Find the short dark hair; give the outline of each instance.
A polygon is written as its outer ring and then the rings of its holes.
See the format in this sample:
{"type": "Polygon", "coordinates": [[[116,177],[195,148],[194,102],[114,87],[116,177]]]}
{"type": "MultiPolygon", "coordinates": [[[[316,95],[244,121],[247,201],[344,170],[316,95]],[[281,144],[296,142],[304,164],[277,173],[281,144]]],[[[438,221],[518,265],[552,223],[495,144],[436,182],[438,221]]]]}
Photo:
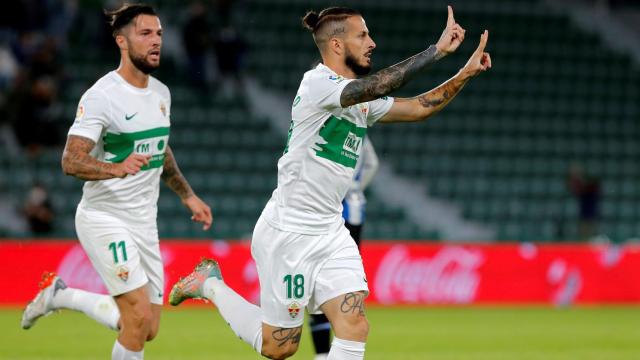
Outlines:
{"type": "Polygon", "coordinates": [[[124,3],[120,8],[111,11],[105,10],[104,12],[108,19],[108,22],[112,29],[112,34],[114,38],[119,34],[121,29],[129,24],[139,15],[144,14],[158,16],[152,6],[138,3],[136,4],[124,3]]]}
{"type": "Polygon", "coordinates": [[[358,11],[350,8],[342,7],[332,7],[322,10],[319,14],[314,11],[308,11],[302,19],[303,26],[315,35],[324,25],[333,22],[341,22],[352,16],[357,16],[362,15],[358,11]]]}

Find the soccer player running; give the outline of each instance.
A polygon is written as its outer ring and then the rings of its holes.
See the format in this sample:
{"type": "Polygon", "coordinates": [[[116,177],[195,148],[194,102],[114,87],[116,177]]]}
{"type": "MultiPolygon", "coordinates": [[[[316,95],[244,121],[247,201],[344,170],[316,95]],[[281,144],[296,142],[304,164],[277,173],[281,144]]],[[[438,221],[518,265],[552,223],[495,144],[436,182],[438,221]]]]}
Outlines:
{"type": "Polygon", "coordinates": [[[179,169],[168,142],[169,138],[171,97],[168,88],[149,74],[159,67],[162,41],[162,29],[160,21],[153,8],[145,5],[126,5],[112,12],[107,12],[121,56],[120,66],[97,81],[81,98],[75,120],[69,131],[62,159],[62,166],[64,173],[86,181],[76,215],[76,230],[82,246],[109,291],[109,295],[101,295],[67,287],[63,281],[53,273],[46,273],[40,285],[42,289],[25,310],[22,319],[22,328],[29,329],[42,316],[59,309],[70,309],[80,311],[104,325],[120,332],[112,351],[112,359],[142,359],[144,343],[153,339],[158,332],[164,285],[164,277],[156,221],[160,177],[177,194],[192,215],[192,220],[203,223],[204,231],[211,227],[212,217],[210,209],[193,191],[179,169]]]}
{"type": "MultiPolygon", "coordinates": [[[[361,153],[356,164],[355,171],[355,175],[352,181],[345,197],[342,202],[343,209],[342,216],[345,222],[344,224],[359,249],[360,247],[362,230],[365,218],[366,206],[366,199],[364,192],[377,171],[379,163],[377,155],[373,146],[368,136],[364,136],[361,153]]],[[[310,314],[309,323],[313,342],[316,353],[315,360],[323,360],[327,358],[331,345],[330,323],[327,317],[322,313],[310,314]]]]}
{"type": "Polygon", "coordinates": [[[188,298],[205,298],[211,300],[236,334],[261,354],[273,359],[285,359],[297,351],[302,331],[303,318],[301,308],[306,307],[310,313],[323,312],[328,318],[335,333],[328,359],[363,359],[369,327],[365,314],[364,303],[368,289],[361,258],[355,243],[343,225],[341,202],[349,188],[367,128],[375,123],[421,121],[433,115],[446,106],[470,79],[491,67],[490,54],[483,52],[489,35],[486,31],[482,34],[479,45],[466,64],[456,75],[436,88],[412,98],[392,98],[386,96],[404,85],[431,64],[457,49],[464,38],[465,30],[454,21],[453,11],[450,7],[446,28],[436,44],[397,64],[368,76],[371,66],[371,55],[375,47],[363,18],[357,11],[345,8],[328,8],[319,13],[310,12],[303,18],[304,25],[311,31],[322,56],[322,64],[305,73],[292,106],[292,117],[287,146],[278,163],[278,185],[255,227],[252,240],[252,255],[256,262],[261,286],[261,307],[250,304],[225,284],[216,261],[206,259],[199,263],[191,274],[174,285],[170,295],[170,304],[176,305],[188,298]]]}

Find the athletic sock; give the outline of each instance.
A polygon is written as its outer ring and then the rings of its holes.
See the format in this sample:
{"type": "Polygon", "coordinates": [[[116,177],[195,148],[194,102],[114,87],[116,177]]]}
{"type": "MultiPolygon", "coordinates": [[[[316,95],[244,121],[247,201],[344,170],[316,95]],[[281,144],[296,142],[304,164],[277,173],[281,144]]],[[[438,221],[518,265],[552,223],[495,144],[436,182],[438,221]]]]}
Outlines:
{"type": "Polygon", "coordinates": [[[364,358],[365,348],[365,343],[361,342],[351,341],[340,339],[334,336],[330,352],[327,359],[330,360],[361,360],[364,358]]]}
{"type": "Polygon", "coordinates": [[[118,340],[116,340],[113,347],[112,352],[112,360],[142,360],[144,357],[144,350],[138,351],[139,352],[130,351],[120,344],[118,340]]]}
{"type": "Polygon", "coordinates": [[[205,297],[214,303],[217,307],[219,312],[238,337],[250,345],[260,354],[262,349],[262,312],[259,307],[247,301],[226,285],[223,281],[216,278],[208,278],[203,285],[203,293],[205,297]]]}
{"type": "Polygon", "coordinates": [[[55,309],[68,309],[82,312],[91,318],[111,329],[118,330],[118,321],[120,317],[119,311],[115,302],[111,296],[87,292],[83,290],[75,289],[67,287],[67,288],[57,290],[52,300],[52,304],[55,309]]]}
{"type": "Polygon", "coordinates": [[[326,355],[329,351],[331,346],[330,331],[331,327],[328,319],[324,314],[310,314],[309,324],[314,345],[316,354],[324,354],[326,355]]]}

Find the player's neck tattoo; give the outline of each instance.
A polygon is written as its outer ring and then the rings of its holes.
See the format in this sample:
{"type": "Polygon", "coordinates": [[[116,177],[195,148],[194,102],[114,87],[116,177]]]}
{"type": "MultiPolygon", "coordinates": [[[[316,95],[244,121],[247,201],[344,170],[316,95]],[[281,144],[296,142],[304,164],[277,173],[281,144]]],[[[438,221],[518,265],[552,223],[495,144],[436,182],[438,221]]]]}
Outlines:
{"type": "Polygon", "coordinates": [[[341,105],[344,107],[360,103],[377,99],[390,93],[400,88],[416,76],[421,71],[431,64],[443,58],[446,54],[437,50],[436,46],[432,45],[429,48],[399,63],[360,79],[355,80],[349,83],[344,89],[341,95],[341,105]]]}

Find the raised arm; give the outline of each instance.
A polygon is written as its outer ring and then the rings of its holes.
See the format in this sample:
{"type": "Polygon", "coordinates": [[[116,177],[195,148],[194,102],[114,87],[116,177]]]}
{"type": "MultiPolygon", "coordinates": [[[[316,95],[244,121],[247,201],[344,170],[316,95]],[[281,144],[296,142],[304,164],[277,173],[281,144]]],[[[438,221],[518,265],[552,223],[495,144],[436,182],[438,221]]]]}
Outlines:
{"type": "Polygon", "coordinates": [[[389,94],[403,86],[429,65],[435,62],[456,50],[463,40],[465,31],[460,25],[455,22],[451,6],[448,6],[448,17],[447,24],[440,38],[436,44],[430,46],[425,50],[399,63],[360,79],[357,79],[349,83],[342,92],[340,100],[342,107],[347,107],[352,105],[377,99],[389,94]]]}
{"type": "Polygon", "coordinates": [[[490,55],[484,51],[488,38],[488,31],[485,31],[481,36],[479,45],[468,61],[466,65],[453,77],[437,87],[427,92],[412,98],[394,98],[395,101],[390,110],[380,120],[380,122],[402,122],[421,121],[435,114],[445,107],[462,89],[471,78],[491,68],[491,62],[490,55]]]}
{"type": "Polygon", "coordinates": [[[86,137],[74,135],[69,135],[63,152],[62,161],[62,166],[63,172],[67,175],[73,176],[86,181],[104,180],[115,178],[122,178],[128,175],[135,175],[143,165],[147,165],[150,157],[138,154],[132,154],[121,163],[109,163],[100,161],[96,159],[89,154],[95,145],[94,141],[86,137]]]}
{"type": "Polygon", "coordinates": [[[208,230],[212,223],[212,215],[210,207],[199,198],[194,192],[179,168],[171,149],[168,145],[165,151],[165,157],[163,167],[163,172],[161,177],[167,186],[179,196],[182,202],[192,213],[192,221],[203,223],[203,230],[208,230]]]}

